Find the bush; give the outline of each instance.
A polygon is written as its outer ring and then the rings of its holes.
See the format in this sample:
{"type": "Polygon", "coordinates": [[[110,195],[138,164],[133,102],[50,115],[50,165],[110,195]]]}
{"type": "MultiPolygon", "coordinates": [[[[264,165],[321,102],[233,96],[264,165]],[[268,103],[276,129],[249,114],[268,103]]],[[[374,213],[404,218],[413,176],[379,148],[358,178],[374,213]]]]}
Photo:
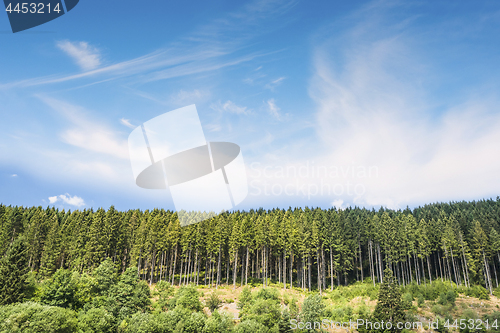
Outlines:
{"type": "Polygon", "coordinates": [[[417,298],[417,302],[419,307],[422,307],[425,303],[424,296],[421,294],[419,294],[417,298]]]}
{"type": "Polygon", "coordinates": [[[278,302],[274,300],[268,299],[257,299],[253,303],[248,310],[247,314],[242,317],[243,320],[250,319],[254,320],[267,327],[271,328],[279,322],[281,317],[280,307],[278,302]]]}
{"type": "Polygon", "coordinates": [[[477,325],[481,323],[475,321],[480,318],[479,317],[477,313],[471,309],[466,309],[463,313],[461,318],[458,320],[458,324],[463,318],[466,323],[466,327],[464,328],[460,328],[459,326],[459,331],[462,333],[470,333],[481,332],[485,331],[485,327],[482,325],[477,325]],[[471,322],[468,321],[471,320],[471,322]]]}
{"type": "Polygon", "coordinates": [[[234,332],[237,333],[260,333],[260,332],[264,333],[268,332],[268,328],[260,323],[252,319],[247,319],[238,324],[235,328],[234,332]]]}
{"type": "Polygon", "coordinates": [[[484,316],[483,321],[489,320],[488,321],[490,327],[490,331],[493,332],[500,332],[500,313],[499,311],[495,311],[492,313],[484,316]],[[491,326],[492,325],[495,323],[496,320],[497,327],[496,328],[491,326]]]}
{"type": "Polygon", "coordinates": [[[317,294],[315,295],[311,295],[307,297],[304,301],[300,315],[300,320],[304,322],[320,322],[322,318],[325,307],[323,303],[322,298],[317,294]]]}
{"type": "Polygon", "coordinates": [[[66,308],[76,308],[77,304],[76,295],[76,281],[72,277],[70,270],[58,269],[52,278],[42,284],[40,296],[40,302],[44,304],[66,308]]]}
{"type": "Polygon", "coordinates": [[[199,294],[196,287],[192,285],[187,286],[181,286],[177,291],[175,295],[171,300],[172,307],[180,306],[185,308],[193,312],[202,311],[203,307],[202,303],[199,299],[199,294]]]}
{"type": "Polygon", "coordinates": [[[213,312],[218,309],[222,305],[222,301],[219,297],[215,291],[213,291],[206,302],[206,307],[208,307],[209,308],[211,312],[213,312]]]}
{"type": "Polygon", "coordinates": [[[77,322],[76,313],[72,310],[30,302],[26,302],[0,307],[0,332],[12,332],[35,333],[41,332],[46,333],[74,333],[77,329],[77,322]]]}
{"type": "Polygon", "coordinates": [[[487,290],[482,286],[478,285],[476,285],[472,287],[467,289],[465,293],[466,295],[470,297],[474,297],[483,300],[489,300],[489,294],[487,290]]]}
{"type": "Polygon", "coordinates": [[[115,319],[112,314],[103,308],[92,308],[91,310],[85,311],[80,312],[78,316],[78,328],[81,333],[110,333],[114,332],[115,319]]]}
{"type": "Polygon", "coordinates": [[[220,313],[216,310],[208,320],[207,318],[204,329],[204,333],[226,333],[231,332],[234,325],[232,318],[228,314],[224,313],[220,313]]]}
{"type": "Polygon", "coordinates": [[[153,292],[153,296],[157,296],[158,298],[157,302],[154,305],[162,311],[166,310],[168,307],[168,303],[170,298],[173,294],[174,292],[174,288],[168,282],[164,281],[161,281],[156,284],[155,289],[153,292]]]}
{"type": "Polygon", "coordinates": [[[279,294],[276,288],[263,288],[259,290],[258,291],[254,298],[257,299],[270,300],[279,301],[279,294]]]}
{"type": "Polygon", "coordinates": [[[203,332],[204,327],[206,323],[206,317],[204,313],[200,312],[193,312],[190,316],[184,323],[183,328],[183,332],[186,333],[194,333],[203,332]]]}
{"type": "Polygon", "coordinates": [[[411,293],[408,292],[404,294],[402,298],[403,306],[403,307],[405,310],[409,310],[412,307],[413,303],[413,297],[411,293]]]}

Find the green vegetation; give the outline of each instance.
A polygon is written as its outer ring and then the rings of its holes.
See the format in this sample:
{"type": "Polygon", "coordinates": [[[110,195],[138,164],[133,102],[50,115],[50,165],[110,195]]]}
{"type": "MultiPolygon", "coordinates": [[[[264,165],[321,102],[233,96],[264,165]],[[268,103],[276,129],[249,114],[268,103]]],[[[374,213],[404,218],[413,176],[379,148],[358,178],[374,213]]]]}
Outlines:
{"type": "Polygon", "coordinates": [[[500,202],[498,198],[481,202],[437,204],[401,211],[350,208],[345,210],[297,209],[225,213],[200,223],[181,228],[176,213],[164,210],[119,212],[112,207],[107,210],[60,211],[52,209],[0,206],[0,322],[0,332],[242,332],[287,332],[289,320],[317,321],[325,317],[336,322],[365,318],[393,319],[421,316],[445,321],[453,316],[466,319],[485,318],[484,308],[499,304],[481,305],[500,293],[497,282],[500,253],[500,202]]]}

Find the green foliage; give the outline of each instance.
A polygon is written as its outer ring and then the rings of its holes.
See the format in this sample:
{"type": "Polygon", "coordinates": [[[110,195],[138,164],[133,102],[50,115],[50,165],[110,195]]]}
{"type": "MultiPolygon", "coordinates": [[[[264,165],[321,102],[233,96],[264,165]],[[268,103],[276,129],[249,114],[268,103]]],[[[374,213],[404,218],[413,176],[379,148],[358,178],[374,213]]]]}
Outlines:
{"type": "Polygon", "coordinates": [[[405,316],[401,294],[399,287],[397,286],[391,270],[387,268],[384,272],[384,279],[382,284],[381,284],[377,303],[373,315],[373,321],[382,322],[382,319],[385,323],[390,322],[394,325],[392,331],[398,332],[402,329],[398,329],[396,323],[400,322],[404,322],[405,316]]]}
{"type": "Polygon", "coordinates": [[[180,306],[193,312],[196,311],[202,311],[203,306],[199,298],[199,294],[195,285],[190,285],[188,286],[181,286],[177,291],[172,299],[170,300],[169,305],[172,308],[180,306]]]}
{"type": "Polygon", "coordinates": [[[107,294],[112,285],[114,285],[116,280],[114,264],[110,258],[107,258],[94,270],[93,275],[95,279],[97,286],[98,292],[102,295],[107,294]]]}
{"type": "Polygon", "coordinates": [[[329,293],[329,297],[335,302],[342,301],[349,301],[357,297],[368,297],[372,300],[376,300],[379,290],[379,285],[374,286],[372,283],[361,282],[357,282],[352,285],[348,286],[339,286],[329,293]]]}
{"type": "Polygon", "coordinates": [[[168,282],[164,281],[161,281],[157,283],[153,292],[152,295],[159,298],[155,304],[156,307],[163,311],[167,309],[169,300],[174,293],[174,288],[168,282]]]}
{"type": "Polygon", "coordinates": [[[437,302],[439,303],[437,304],[444,305],[450,304],[453,306],[455,305],[456,295],[455,291],[454,290],[450,290],[445,293],[441,293],[437,302]]]}
{"type": "Polygon", "coordinates": [[[81,311],[78,315],[78,328],[80,333],[113,333],[115,325],[115,319],[112,313],[108,312],[105,308],[92,308],[86,311],[81,311]]]}
{"type": "Polygon", "coordinates": [[[241,322],[235,327],[234,332],[237,333],[264,333],[268,332],[268,328],[262,324],[252,319],[248,319],[241,322]]]}
{"type": "Polygon", "coordinates": [[[488,320],[491,332],[500,332],[500,311],[495,311],[493,312],[488,314],[484,316],[483,321],[484,321],[488,320]],[[495,328],[496,327],[491,327],[495,322],[496,319],[497,327],[495,328]]]}
{"type": "Polygon", "coordinates": [[[402,297],[402,305],[403,309],[408,310],[412,307],[413,298],[412,294],[407,292],[408,293],[404,293],[402,297]]]}
{"type": "Polygon", "coordinates": [[[72,273],[68,270],[64,269],[58,269],[52,278],[46,281],[42,284],[40,296],[39,296],[41,303],[65,308],[77,308],[76,291],[77,287],[76,282],[72,277],[72,273]]]}
{"type": "Polygon", "coordinates": [[[459,327],[459,332],[462,333],[473,333],[484,332],[487,328],[483,325],[482,325],[480,321],[475,321],[479,319],[478,313],[471,309],[466,309],[462,314],[461,318],[458,321],[459,324],[461,319],[465,321],[466,323],[465,328],[461,327],[459,327]]]}
{"type": "Polygon", "coordinates": [[[417,302],[419,307],[421,307],[425,304],[425,300],[423,295],[421,294],[420,293],[417,297],[417,302]]]}
{"type": "Polygon", "coordinates": [[[300,321],[305,322],[321,322],[324,313],[325,307],[322,298],[319,294],[315,294],[307,297],[304,301],[302,306],[302,310],[299,315],[300,321]]]}
{"type": "Polygon", "coordinates": [[[23,238],[17,238],[10,246],[5,254],[0,260],[0,305],[20,302],[24,299],[25,294],[28,290],[28,284],[27,277],[28,279],[26,252],[23,238]]]}
{"type": "Polygon", "coordinates": [[[227,333],[231,332],[234,325],[232,318],[227,314],[223,312],[215,311],[210,318],[207,319],[205,325],[204,329],[204,333],[227,333]]]}
{"type": "Polygon", "coordinates": [[[121,275],[117,284],[111,286],[109,290],[108,296],[105,300],[108,308],[114,315],[120,321],[129,316],[139,311],[141,312],[148,311],[151,304],[150,299],[150,291],[148,285],[143,281],[138,281],[137,272],[134,268],[129,268],[121,275]]]}
{"type": "Polygon", "coordinates": [[[252,294],[251,289],[249,286],[245,286],[240,294],[238,301],[238,308],[241,310],[245,308],[245,306],[249,305],[252,300],[252,294]]]}
{"type": "Polygon", "coordinates": [[[19,303],[0,307],[0,333],[13,333],[17,332],[30,333],[72,333],[77,331],[77,320],[76,313],[72,310],[30,302],[25,303],[19,303]]]}
{"type": "Polygon", "coordinates": [[[489,300],[489,294],[487,290],[482,286],[478,285],[476,285],[472,287],[467,289],[465,293],[467,295],[465,296],[473,297],[477,298],[481,300],[489,300]]]}
{"type": "Polygon", "coordinates": [[[279,294],[277,289],[273,288],[262,288],[258,290],[254,298],[257,299],[268,300],[279,301],[279,294]]]}
{"type": "Polygon", "coordinates": [[[244,320],[249,319],[254,320],[267,327],[271,329],[274,325],[278,324],[281,318],[281,313],[279,304],[277,301],[270,299],[257,298],[252,304],[249,308],[247,312],[242,318],[244,320]]]}
{"type": "Polygon", "coordinates": [[[213,312],[222,306],[222,301],[217,294],[216,291],[213,291],[206,302],[206,307],[208,307],[209,308],[211,312],[213,312]]]}

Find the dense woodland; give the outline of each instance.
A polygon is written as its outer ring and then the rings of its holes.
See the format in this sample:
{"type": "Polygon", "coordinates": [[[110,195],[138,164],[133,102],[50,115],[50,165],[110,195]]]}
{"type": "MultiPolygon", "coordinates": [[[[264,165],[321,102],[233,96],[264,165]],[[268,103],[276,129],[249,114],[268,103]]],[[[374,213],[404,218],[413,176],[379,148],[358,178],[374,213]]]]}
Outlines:
{"type": "Polygon", "coordinates": [[[134,266],[140,279],[145,280],[150,284],[163,280],[175,285],[193,284],[217,287],[221,284],[244,285],[256,279],[266,285],[271,281],[281,284],[283,288],[295,287],[320,291],[371,278],[373,284],[383,281],[386,267],[393,270],[396,281],[402,286],[411,283],[428,284],[437,279],[463,286],[482,285],[490,292],[497,287],[500,264],[500,198],[492,200],[432,204],[410,210],[398,211],[383,209],[377,211],[358,208],[336,209],[279,209],[226,213],[193,225],[181,228],[175,212],[156,209],[151,211],[132,210],[121,212],[112,207],[108,209],[65,211],[52,208],[33,207],[29,208],[0,205],[0,257],[4,255],[19,236],[27,251],[26,270],[38,272],[38,276],[49,277],[61,267],[82,273],[91,272],[107,258],[112,260],[120,273],[134,266]]]}

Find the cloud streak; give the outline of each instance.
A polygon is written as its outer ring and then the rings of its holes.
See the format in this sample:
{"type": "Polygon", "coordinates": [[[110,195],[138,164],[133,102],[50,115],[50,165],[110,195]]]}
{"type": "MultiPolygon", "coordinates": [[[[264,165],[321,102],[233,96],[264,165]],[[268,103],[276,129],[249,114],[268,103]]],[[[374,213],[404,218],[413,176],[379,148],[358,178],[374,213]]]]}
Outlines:
{"type": "Polygon", "coordinates": [[[65,40],[57,42],[57,47],[63,51],[68,55],[80,66],[82,70],[87,71],[95,69],[100,66],[101,62],[101,58],[99,50],[96,48],[91,46],[86,42],[73,42],[65,40]]]}

